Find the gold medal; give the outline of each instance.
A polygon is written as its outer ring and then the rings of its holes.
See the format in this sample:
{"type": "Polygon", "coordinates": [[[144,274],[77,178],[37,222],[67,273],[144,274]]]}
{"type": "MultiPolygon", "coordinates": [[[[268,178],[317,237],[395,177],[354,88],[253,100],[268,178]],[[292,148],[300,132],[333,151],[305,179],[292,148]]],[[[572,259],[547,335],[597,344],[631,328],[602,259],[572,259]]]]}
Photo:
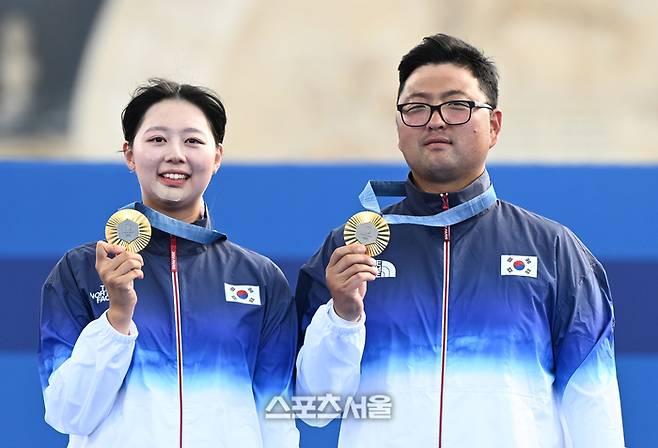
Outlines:
{"type": "Polygon", "coordinates": [[[151,234],[151,226],[146,216],[134,209],[122,209],[113,214],[108,220],[105,229],[105,233],[108,243],[124,247],[128,251],[137,253],[146,247],[150,240],[151,234]]]}
{"type": "Polygon", "coordinates": [[[344,230],[344,240],[347,245],[358,243],[365,245],[367,254],[372,257],[376,256],[383,252],[387,246],[390,238],[390,230],[388,224],[379,214],[369,211],[363,211],[352,216],[345,225],[344,230]]]}

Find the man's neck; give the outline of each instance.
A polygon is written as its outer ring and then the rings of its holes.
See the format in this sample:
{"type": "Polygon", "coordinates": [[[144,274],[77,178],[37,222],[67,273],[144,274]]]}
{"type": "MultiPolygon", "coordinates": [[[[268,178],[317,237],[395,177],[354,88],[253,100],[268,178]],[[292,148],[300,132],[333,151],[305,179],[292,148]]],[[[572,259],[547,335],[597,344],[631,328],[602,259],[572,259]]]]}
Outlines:
{"type": "Polygon", "coordinates": [[[427,193],[437,194],[458,192],[464,189],[479,177],[482,173],[479,174],[473,177],[467,177],[445,182],[434,182],[423,179],[417,176],[412,173],[412,180],[418,189],[427,193]]]}

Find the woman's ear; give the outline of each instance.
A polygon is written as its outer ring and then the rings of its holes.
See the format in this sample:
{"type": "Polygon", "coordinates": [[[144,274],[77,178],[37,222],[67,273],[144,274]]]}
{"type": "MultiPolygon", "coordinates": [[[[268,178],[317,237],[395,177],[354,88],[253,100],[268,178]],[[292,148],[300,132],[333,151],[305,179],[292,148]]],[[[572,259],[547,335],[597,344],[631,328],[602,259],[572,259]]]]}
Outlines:
{"type": "Polygon", "coordinates": [[[134,156],[133,151],[129,143],[127,141],[123,143],[123,145],[122,150],[126,164],[130,172],[134,172],[135,170],[134,156]]]}
{"type": "Polygon", "coordinates": [[[223,157],[223,145],[219,142],[216,146],[215,161],[214,163],[213,174],[216,174],[220,168],[223,157]]]}

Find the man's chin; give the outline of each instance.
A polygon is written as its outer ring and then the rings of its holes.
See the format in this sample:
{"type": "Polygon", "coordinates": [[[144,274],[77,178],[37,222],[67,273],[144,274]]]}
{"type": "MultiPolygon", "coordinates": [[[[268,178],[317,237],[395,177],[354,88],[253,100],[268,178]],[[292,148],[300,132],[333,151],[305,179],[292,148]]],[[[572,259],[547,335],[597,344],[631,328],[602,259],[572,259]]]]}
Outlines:
{"type": "Polygon", "coordinates": [[[459,170],[453,167],[446,163],[442,163],[440,164],[435,164],[428,170],[424,173],[427,180],[433,183],[450,183],[454,182],[460,178],[460,174],[459,170]]]}

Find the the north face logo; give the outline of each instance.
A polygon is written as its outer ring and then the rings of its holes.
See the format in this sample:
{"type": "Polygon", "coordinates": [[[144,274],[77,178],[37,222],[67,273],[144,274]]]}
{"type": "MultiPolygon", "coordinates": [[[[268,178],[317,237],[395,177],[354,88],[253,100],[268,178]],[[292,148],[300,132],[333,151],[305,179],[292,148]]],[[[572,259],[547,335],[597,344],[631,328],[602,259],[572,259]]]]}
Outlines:
{"type": "Polygon", "coordinates": [[[100,286],[100,290],[96,292],[92,293],[90,291],[89,295],[92,301],[94,301],[98,304],[102,302],[104,302],[109,301],[109,297],[106,289],[104,285],[102,283],[100,286]]]}
{"type": "Polygon", "coordinates": [[[395,265],[391,262],[384,260],[376,260],[377,264],[378,272],[377,278],[391,278],[396,277],[396,269],[395,265]]]}

